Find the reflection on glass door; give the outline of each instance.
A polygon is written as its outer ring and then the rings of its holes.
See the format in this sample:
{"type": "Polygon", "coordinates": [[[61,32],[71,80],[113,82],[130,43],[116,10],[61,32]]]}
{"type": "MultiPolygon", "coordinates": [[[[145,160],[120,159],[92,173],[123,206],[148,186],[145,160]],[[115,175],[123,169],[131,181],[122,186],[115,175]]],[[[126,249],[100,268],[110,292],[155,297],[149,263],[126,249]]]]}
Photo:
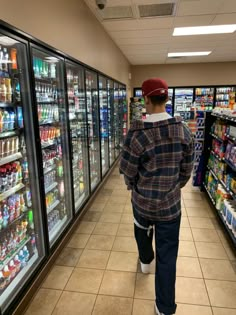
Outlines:
{"type": "Polygon", "coordinates": [[[94,72],[86,70],[86,90],[87,110],[88,128],[89,150],[90,170],[90,174],[91,190],[93,191],[99,183],[101,178],[100,171],[100,154],[99,133],[100,135],[99,124],[98,92],[97,79],[97,74],[94,72]]]}
{"type": "Polygon", "coordinates": [[[174,115],[176,116],[180,116],[186,121],[194,119],[193,100],[193,88],[176,88],[175,90],[175,94],[174,107],[175,105],[174,111],[174,115]]]}
{"type": "Polygon", "coordinates": [[[115,119],[114,118],[114,83],[112,80],[108,80],[108,115],[109,133],[109,155],[110,165],[112,165],[115,159],[115,134],[114,129],[115,131],[114,123],[115,119]]]}
{"type": "Polygon", "coordinates": [[[84,71],[83,67],[67,62],[66,64],[67,84],[69,111],[69,115],[70,131],[72,146],[72,158],[73,180],[74,197],[75,207],[76,213],[80,209],[84,202],[89,196],[89,186],[88,155],[87,129],[86,108],[85,96],[84,77],[84,71]]]}
{"type": "Polygon", "coordinates": [[[26,45],[0,33],[0,184],[0,286],[0,304],[1,312],[5,310],[14,297],[26,282],[45,254],[40,200],[39,193],[38,177],[36,165],[36,153],[34,139],[34,132],[32,120],[32,105],[29,97],[30,93],[26,93],[29,89],[29,82],[27,64],[27,56],[26,45]]]}
{"type": "Polygon", "coordinates": [[[122,105],[123,109],[122,111],[123,131],[123,137],[122,146],[123,144],[125,136],[126,138],[128,127],[128,116],[127,99],[126,90],[126,86],[122,86],[122,105]]]}
{"type": "Polygon", "coordinates": [[[114,84],[114,127],[115,145],[115,157],[116,159],[119,155],[120,151],[119,140],[120,133],[120,129],[119,112],[120,114],[119,107],[119,85],[116,81],[114,84]]]}
{"type": "Polygon", "coordinates": [[[108,126],[108,98],[107,79],[104,77],[99,77],[99,95],[100,115],[100,129],[101,149],[102,169],[102,175],[104,176],[108,170],[109,168],[109,155],[108,134],[109,133],[108,126]]]}
{"type": "Polygon", "coordinates": [[[66,135],[66,126],[64,90],[63,77],[63,61],[57,57],[48,53],[42,51],[36,48],[32,48],[33,58],[33,65],[35,84],[35,91],[37,104],[39,128],[40,128],[41,148],[42,152],[44,176],[44,184],[45,200],[47,212],[49,237],[50,245],[54,243],[61,234],[71,218],[71,190],[69,186],[70,180],[68,157],[68,145],[66,135]]]}

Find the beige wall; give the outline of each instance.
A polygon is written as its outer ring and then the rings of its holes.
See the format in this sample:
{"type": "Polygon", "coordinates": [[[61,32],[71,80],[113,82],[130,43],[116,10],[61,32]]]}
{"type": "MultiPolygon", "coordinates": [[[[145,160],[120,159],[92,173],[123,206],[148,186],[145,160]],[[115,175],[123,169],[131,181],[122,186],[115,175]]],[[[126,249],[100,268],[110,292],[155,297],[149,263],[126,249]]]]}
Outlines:
{"type": "Polygon", "coordinates": [[[30,0],[12,1],[0,0],[0,19],[11,24],[16,27],[85,63],[126,84],[129,85],[128,73],[130,72],[130,66],[127,60],[105,31],[97,20],[82,0],[39,0],[41,1],[30,0]]]}
{"type": "Polygon", "coordinates": [[[132,87],[140,87],[145,79],[152,77],[160,77],[166,80],[169,86],[183,86],[212,85],[231,84],[236,85],[236,62],[227,62],[223,63],[212,63],[190,64],[182,64],[160,65],[136,66],[131,66],[132,76],[132,87]]]}

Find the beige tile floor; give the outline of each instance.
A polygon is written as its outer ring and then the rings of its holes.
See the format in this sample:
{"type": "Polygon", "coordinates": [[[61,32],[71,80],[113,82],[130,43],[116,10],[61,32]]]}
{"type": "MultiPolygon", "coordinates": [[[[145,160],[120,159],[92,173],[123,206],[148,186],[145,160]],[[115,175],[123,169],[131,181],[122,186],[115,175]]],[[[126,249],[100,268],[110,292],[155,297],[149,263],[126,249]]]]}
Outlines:
{"type": "MultiPolygon", "coordinates": [[[[154,315],[154,279],[155,267],[152,263],[152,270],[150,275],[143,275],[140,270],[136,245],[133,235],[132,212],[130,200],[130,194],[126,189],[122,178],[116,168],[79,225],[71,239],[61,253],[54,266],[26,311],[26,315],[128,315],[154,315]]],[[[180,236],[180,247],[177,268],[176,298],[178,306],[177,315],[236,315],[236,255],[224,231],[218,222],[204,194],[193,188],[190,182],[182,191],[182,209],[183,215],[180,236]]]]}

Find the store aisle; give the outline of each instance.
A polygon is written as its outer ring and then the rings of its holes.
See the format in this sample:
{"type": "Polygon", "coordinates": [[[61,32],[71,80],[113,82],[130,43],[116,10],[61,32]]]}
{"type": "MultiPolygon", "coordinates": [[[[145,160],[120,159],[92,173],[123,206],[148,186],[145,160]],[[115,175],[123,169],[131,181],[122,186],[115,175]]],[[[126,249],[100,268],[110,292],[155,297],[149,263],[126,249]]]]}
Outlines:
{"type": "MultiPolygon", "coordinates": [[[[140,274],[136,245],[133,235],[132,212],[130,201],[130,194],[126,189],[122,178],[116,168],[84,217],[80,225],[65,248],[29,307],[25,315],[66,315],[154,315],[154,267],[151,275],[140,274]]],[[[182,196],[183,200],[182,205],[183,215],[181,228],[177,278],[177,298],[178,306],[177,315],[236,315],[236,256],[221,226],[217,221],[204,194],[192,188],[190,183],[184,188],[182,196]]]]}

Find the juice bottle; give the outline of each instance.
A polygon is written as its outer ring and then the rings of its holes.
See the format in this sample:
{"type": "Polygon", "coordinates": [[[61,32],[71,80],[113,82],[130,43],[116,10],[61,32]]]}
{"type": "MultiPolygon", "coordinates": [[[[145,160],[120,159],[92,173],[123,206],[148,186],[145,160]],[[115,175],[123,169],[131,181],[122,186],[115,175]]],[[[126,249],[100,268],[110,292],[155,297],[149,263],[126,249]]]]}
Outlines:
{"type": "Polygon", "coordinates": [[[19,194],[19,205],[20,211],[22,214],[25,210],[25,201],[24,196],[21,192],[21,194],[19,194]]]}
{"type": "Polygon", "coordinates": [[[11,281],[15,276],[16,274],[16,267],[13,260],[11,260],[9,264],[9,270],[11,275],[10,276],[11,281]]]}
{"type": "Polygon", "coordinates": [[[26,245],[25,247],[24,245],[23,252],[25,259],[26,263],[29,259],[29,251],[26,245]]]}
{"type": "Polygon", "coordinates": [[[16,70],[17,68],[17,50],[15,48],[11,48],[10,52],[10,56],[12,69],[16,70]]]}
{"type": "Polygon", "coordinates": [[[3,270],[3,275],[6,281],[6,285],[8,285],[10,283],[11,279],[11,272],[9,270],[8,265],[6,265],[3,270]]]}
{"type": "Polygon", "coordinates": [[[1,84],[1,97],[0,101],[2,102],[6,102],[7,96],[7,91],[5,83],[5,79],[3,78],[2,77],[1,84]]]}
{"type": "Polygon", "coordinates": [[[10,118],[8,111],[4,111],[3,116],[3,131],[7,131],[9,130],[9,126],[10,118]]]}
{"type": "Polygon", "coordinates": [[[3,113],[1,109],[0,112],[0,133],[3,132],[3,113]]]}
{"type": "Polygon", "coordinates": [[[6,101],[10,103],[12,102],[12,93],[11,80],[10,78],[6,78],[5,80],[6,90],[6,101]]]}
{"type": "Polygon", "coordinates": [[[16,273],[18,273],[20,271],[21,265],[19,258],[19,257],[17,254],[14,259],[14,263],[16,268],[16,273]]]}

